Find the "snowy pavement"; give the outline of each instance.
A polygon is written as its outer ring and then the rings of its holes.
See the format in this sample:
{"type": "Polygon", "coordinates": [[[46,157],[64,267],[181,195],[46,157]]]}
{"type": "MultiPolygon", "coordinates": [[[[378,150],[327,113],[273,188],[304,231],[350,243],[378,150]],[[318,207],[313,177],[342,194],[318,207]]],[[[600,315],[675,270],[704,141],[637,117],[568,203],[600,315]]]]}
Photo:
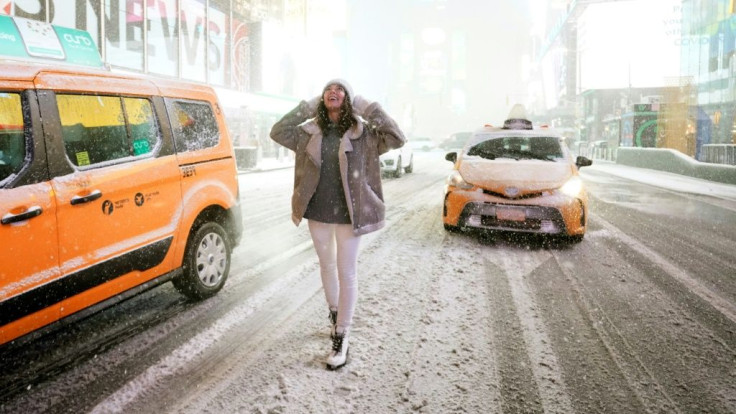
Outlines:
{"type": "Polygon", "coordinates": [[[416,173],[384,181],[388,226],[363,238],[359,260],[359,294],[348,365],[337,371],[326,371],[324,363],[330,344],[326,304],[306,226],[294,227],[288,218],[292,170],[283,170],[241,175],[246,238],[234,253],[233,271],[224,290],[204,303],[181,306],[162,320],[148,320],[170,310],[177,294],[167,285],[88,321],[88,337],[115,335],[116,327],[146,323],[152,327],[128,337],[110,340],[90,357],[84,354],[85,343],[73,344],[59,357],[79,362],[30,385],[26,392],[0,405],[0,412],[191,413],[505,413],[690,412],[735,413],[736,286],[733,250],[736,234],[726,223],[736,221],[733,187],[601,163],[582,169],[592,196],[590,228],[583,242],[574,246],[540,243],[533,240],[445,232],[441,224],[442,188],[451,165],[436,154],[427,154],[416,163],[416,173]]]}

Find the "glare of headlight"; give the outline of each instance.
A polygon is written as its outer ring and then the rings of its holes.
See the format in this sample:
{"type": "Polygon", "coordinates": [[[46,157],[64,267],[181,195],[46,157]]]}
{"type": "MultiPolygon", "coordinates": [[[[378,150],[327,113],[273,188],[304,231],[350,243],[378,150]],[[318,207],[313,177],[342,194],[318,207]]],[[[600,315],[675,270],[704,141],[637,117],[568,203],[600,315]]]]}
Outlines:
{"type": "Polygon", "coordinates": [[[582,180],[578,176],[574,176],[567,181],[561,188],[560,186],[560,192],[571,197],[577,197],[582,190],[582,180]]]}
{"type": "Polygon", "coordinates": [[[472,189],[474,186],[466,182],[462,177],[458,171],[453,171],[450,175],[447,180],[447,185],[451,187],[455,187],[460,189],[467,190],[472,189]]]}

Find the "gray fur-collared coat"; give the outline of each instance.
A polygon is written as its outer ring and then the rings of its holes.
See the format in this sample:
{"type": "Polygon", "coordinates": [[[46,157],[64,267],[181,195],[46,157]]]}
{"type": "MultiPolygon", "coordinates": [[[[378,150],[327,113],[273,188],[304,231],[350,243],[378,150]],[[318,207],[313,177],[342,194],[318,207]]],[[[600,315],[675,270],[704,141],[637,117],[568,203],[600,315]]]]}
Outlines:
{"type": "MultiPolygon", "coordinates": [[[[385,208],[382,191],[379,155],[393,148],[400,148],[406,140],[397,123],[375,102],[369,103],[357,95],[353,116],[359,121],[342,136],[338,152],[339,164],[345,197],[355,235],[362,235],[382,228],[385,223],[385,208]]],[[[292,197],[292,221],[298,226],[302,219],[308,204],[316,189],[320,179],[322,132],[315,119],[317,100],[303,101],[275,124],[269,134],[274,141],[295,152],[294,191],[292,197]]]]}

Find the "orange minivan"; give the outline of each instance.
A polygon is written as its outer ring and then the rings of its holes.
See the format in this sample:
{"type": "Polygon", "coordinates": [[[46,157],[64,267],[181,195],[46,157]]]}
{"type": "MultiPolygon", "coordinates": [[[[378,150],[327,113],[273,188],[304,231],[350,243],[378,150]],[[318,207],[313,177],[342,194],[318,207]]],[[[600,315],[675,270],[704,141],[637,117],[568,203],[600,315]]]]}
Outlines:
{"type": "Polygon", "coordinates": [[[223,287],[229,272],[232,249],[239,243],[242,231],[237,172],[233,148],[216,95],[211,88],[198,84],[114,73],[100,69],[62,68],[31,62],[0,60],[0,345],[44,332],[63,321],[79,318],[169,280],[189,298],[202,299],[215,294],[223,287]]]}
{"type": "Polygon", "coordinates": [[[446,181],[442,216],[444,228],[451,232],[468,229],[560,236],[575,243],[583,240],[588,224],[588,196],[579,174],[579,168],[591,165],[592,161],[584,156],[573,157],[560,134],[546,127],[536,127],[528,120],[523,106],[515,106],[502,127],[485,126],[473,132],[459,152],[448,152],[445,158],[453,163],[453,169],[446,181]]]}

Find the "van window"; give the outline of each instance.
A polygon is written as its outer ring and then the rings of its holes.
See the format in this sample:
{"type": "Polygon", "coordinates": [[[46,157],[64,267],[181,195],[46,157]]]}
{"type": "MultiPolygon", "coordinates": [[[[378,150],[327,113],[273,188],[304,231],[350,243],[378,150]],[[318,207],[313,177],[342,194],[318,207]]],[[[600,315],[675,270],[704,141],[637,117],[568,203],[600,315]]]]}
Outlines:
{"type": "Polygon", "coordinates": [[[150,101],[142,98],[90,95],[69,95],[57,94],[57,103],[61,120],[63,141],[68,158],[76,166],[87,166],[130,157],[142,156],[152,153],[159,140],[159,133],[150,101]]]}
{"type": "Polygon", "coordinates": [[[175,140],[176,150],[179,152],[193,151],[216,146],[219,142],[219,132],[212,108],[208,103],[176,100],[172,100],[168,106],[175,140]]]}
{"type": "Polygon", "coordinates": [[[155,120],[151,104],[147,99],[133,98],[127,97],[123,99],[125,111],[127,115],[128,123],[132,145],[133,155],[136,156],[150,153],[154,148],[157,143],[159,134],[157,124],[155,120]]]}
{"type": "Polygon", "coordinates": [[[26,156],[26,149],[24,137],[24,123],[20,95],[16,93],[4,93],[0,92],[0,182],[17,173],[21,170],[26,156]]]}

